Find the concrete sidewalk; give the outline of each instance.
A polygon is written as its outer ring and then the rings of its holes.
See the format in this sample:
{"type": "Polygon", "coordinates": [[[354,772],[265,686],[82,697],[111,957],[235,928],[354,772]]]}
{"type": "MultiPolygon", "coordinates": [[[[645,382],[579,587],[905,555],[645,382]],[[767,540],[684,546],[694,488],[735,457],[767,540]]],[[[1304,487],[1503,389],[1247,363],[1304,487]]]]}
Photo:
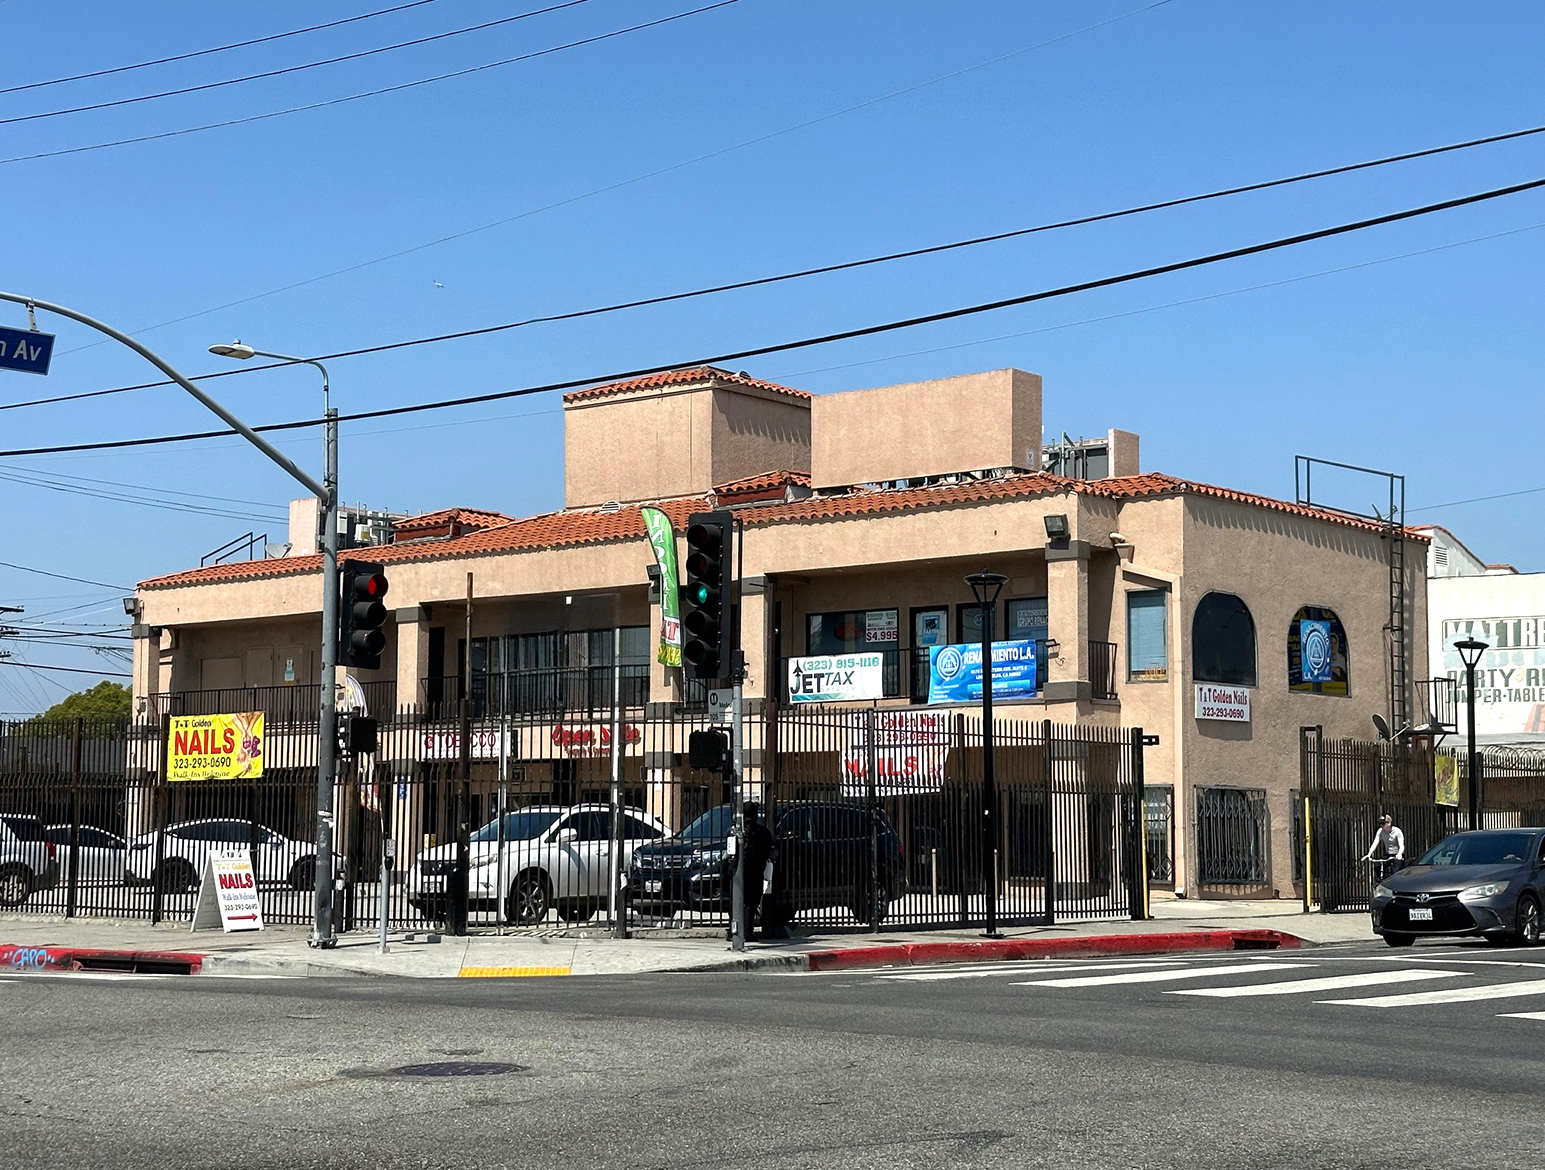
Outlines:
{"type": "Polygon", "coordinates": [[[376,935],[361,932],[342,936],[333,950],[307,948],[305,927],[281,926],[250,934],[190,933],[185,923],[0,916],[0,970],[79,969],[170,971],[222,976],[392,976],[420,978],[635,974],[654,972],[787,970],[794,971],[965,961],[1336,944],[1373,938],[1366,914],[1301,914],[1291,902],[1208,902],[1155,898],[1149,920],[1079,922],[1005,929],[1002,939],[986,940],[979,930],[829,934],[749,944],[741,954],[731,951],[720,930],[638,930],[633,938],[617,941],[605,927],[595,926],[508,935],[482,934],[458,938],[423,930],[390,932],[387,954],[378,953],[376,935]]]}

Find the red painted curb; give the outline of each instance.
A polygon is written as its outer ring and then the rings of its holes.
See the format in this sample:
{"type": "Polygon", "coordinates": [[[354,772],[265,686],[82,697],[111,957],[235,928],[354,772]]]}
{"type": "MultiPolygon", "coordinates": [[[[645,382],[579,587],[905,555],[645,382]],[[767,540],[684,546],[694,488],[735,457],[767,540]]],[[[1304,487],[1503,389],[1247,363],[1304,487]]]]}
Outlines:
{"type": "Polygon", "coordinates": [[[1192,951],[1295,948],[1302,945],[1300,938],[1271,928],[1127,934],[1054,939],[1046,938],[892,944],[811,953],[808,957],[811,972],[864,967],[905,966],[944,963],[1146,954],[1192,951]]]}
{"type": "Polygon", "coordinates": [[[200,971],[206,955],[200,953],[143,951],[69,947],[43,947],[0,943],[0,970],[25,971],[75,971],[84,970],[197,975],[200,971]]]}

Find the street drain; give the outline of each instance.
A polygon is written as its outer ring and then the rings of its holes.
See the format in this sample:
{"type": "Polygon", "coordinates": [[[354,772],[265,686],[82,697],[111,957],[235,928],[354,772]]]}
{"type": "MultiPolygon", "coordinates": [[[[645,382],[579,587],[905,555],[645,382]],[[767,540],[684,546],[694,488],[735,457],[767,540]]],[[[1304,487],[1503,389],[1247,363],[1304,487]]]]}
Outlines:
{"type": "Polygon", "coordinates": [[[358,1068],[341,1070],[340,1076],[358,1079],[377,1078],[465,1077],[489,1076],[528,1071],[528,1066],[502,1062],[436,1061],[385,1068],[358,1068]]]}

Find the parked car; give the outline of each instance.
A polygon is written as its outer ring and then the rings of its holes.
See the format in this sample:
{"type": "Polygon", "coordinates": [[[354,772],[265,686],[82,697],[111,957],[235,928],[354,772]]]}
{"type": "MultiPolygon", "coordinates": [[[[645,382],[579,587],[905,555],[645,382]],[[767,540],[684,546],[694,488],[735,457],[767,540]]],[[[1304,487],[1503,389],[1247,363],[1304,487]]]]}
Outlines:
{"type": "Polygon", "coordinates": [[[23,814],[0,813],[0,907],[14,907],[22,904],[35,892],[52,888],[57,885],[58,867],[55,847],[45,839],[43,826],[39,817],[23,814]]]}
{"type": "MultiPolygon", "coordinates": [[[[165,828],[164,857],[158,870],[155,850],[156,832],[140,834],[129,841],[126,881],[133,885],[159,883],[164,892],[185,892],[197,889],[209,851],[216,847],[251,847],[254,829],[250,821],[231,819],[205,819],[176,823],[165,828]]],[[[316,851],[314,842],[293,840],[259,824],[256,828],[257,847],[252,859],[259,884],[282,882],[297,890],[311,889],[315,887],[316,851]]],[[[335,856],[335,869],[342,861],[335,856]]]]}
{"type": "MultiPolygon", "coordinates": [[[[469,856],[469,909],[492,909],[502,895],[506,921],[527,925],[542,922],[553,908],[566,921],[583,921],[605,905],[613,837],[610,807],[602,803],[570,806],[533,806],[503,814],[503,869],[500,865],[500,821],[496,818],[472,833],[469,856]]],[[[409,903],[431,920],[444,920],[447,908],[447,882],[455,867],[457,847],[452,843],[428,849],[417,857],[406,878],[409,903]]],[[[625,874],[637,846],[665,836],[664,825],[656,818],[636,808],[625,808],[619,873],[625,874]]]]}
{"type": "MultiPolygon", "coordinates": [[[[907,883],[901,842],[882,810],[842,802],[793,801],[777,804],[769,827],[775,843],[773,887],[764,893],[764,906],[787,921],[802,910],[848,908],[860,922],[885,921],[891,903],[905,894],[907,883]],[[879,906],[870,905],[871,828],[879,829],[879,906]]],[[[675,836],[640,848],[634,855],[627,886],[628,904],[642,914],[667,918],[683,911],[723,911],[729,908],[733,870],[727,844],[733,823],[733,807],[723,804],[704,813],[675,836]]]]}
{"type": "Polygon", "coordinates": [[[1539,944],[1545,893],[1545,828],[1482,830],[1455,834],[1442,839],[1413,864],[1385,878],[1374,890],[1371,907],[1373,929],[1391,946],[1408,946],[1421,936],[1480,936],[1493,945],[1516,943],[1531,946],[1539,944]]]}
{"type": "MultiPolygon", "coordinates": [[[[83,824],[76,828],[76,847],[78,854],[76,881],[79,885],[126,884],[128,843],[123,837],[102,828],[83,824]]],[[[68,883],[71,863],[71,824],[56,824],[45,827],[45,839],[56,848],[60,884],[68,883]]]]}

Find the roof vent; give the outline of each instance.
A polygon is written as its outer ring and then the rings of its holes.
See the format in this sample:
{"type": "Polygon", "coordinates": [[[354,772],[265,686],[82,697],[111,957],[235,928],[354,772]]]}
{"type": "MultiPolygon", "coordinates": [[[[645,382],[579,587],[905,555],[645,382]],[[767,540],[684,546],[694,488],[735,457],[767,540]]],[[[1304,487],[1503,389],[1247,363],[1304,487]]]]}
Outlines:
{"type": "Polygon", "coordinates": [[[613,513],[619,511],[621,506],[618,501],[612,500],[606,502],[601,505],[599,510],[604,513],[613,513]]]}

